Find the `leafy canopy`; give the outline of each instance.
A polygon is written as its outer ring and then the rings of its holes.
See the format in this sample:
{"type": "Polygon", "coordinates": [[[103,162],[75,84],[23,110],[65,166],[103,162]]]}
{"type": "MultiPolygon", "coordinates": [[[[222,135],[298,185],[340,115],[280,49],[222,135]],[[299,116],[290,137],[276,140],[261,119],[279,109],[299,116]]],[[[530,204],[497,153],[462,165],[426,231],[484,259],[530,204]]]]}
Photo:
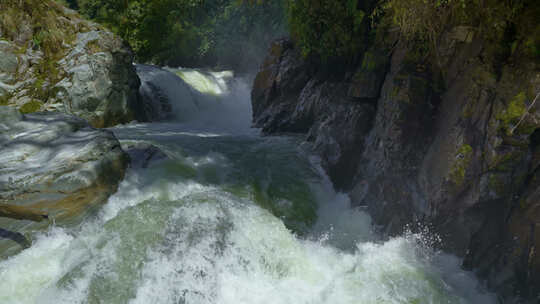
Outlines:
{"type": "Polygon", "coordinates": [[[366,13],[358,7],[358,0],[346,0],[342,1],[324,0],[288,0],[287,5],[287,13],[291,34],[297,42],[305,56],[312,55],[320,56],[324,59],[329,57],[342,56],[347,56],[355,53],[361,48],[363,40],[363,28],[362,24],[366,13]]]}

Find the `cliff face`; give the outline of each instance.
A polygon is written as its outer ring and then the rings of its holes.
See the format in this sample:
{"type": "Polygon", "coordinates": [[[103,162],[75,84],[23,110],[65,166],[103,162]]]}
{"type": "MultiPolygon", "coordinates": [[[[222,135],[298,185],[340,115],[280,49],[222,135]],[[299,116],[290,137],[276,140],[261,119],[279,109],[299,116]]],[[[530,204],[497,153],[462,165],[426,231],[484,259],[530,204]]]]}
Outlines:
{"type": "Polygon", "coordinates": [[[405,227],[419,223],[429,226],[443,238],[443,248],[464,258],[463,267],[473,269],[507,300],[518,298],[532,303],[540,293],[540,172],[540,100],[540,72],[538,62],[530,57],[519,42],[502,57],[493,55],[493,46],[477,37],[473,29],[466,27],[455,27],[445,33],[436,49],[437,56],[428,57],[419,55],[417,45],[403,41],[396,35],[389,33],[368,47],[360,63],[344,71],[341,77],[332,77],[320,72],[320,67],[303,60],[292,43],[284,40],[275,43],[255,80],[252,95],[255,125],[267,133],[284,132],[304,132],[320,153],[327,171],[337,188],[348,191],[355,206],[367,206],[375,222],[389,235],[400,234],[405,227]]]}
{"type": "Polygon", "coordinates": [[[0,105],[7,105],[17,107],[24,113],[40,111],[59,111],[75,115],[85,119],[94,127],[106,127],[135,120],[145,120],[138,89],[140,81],[132,64],[133,54],[127,45],[115,35],[98,25],[80,18],[76,13],[50,1],[25,0],[21,1],[7,0],[0,3],[0,105]]]}

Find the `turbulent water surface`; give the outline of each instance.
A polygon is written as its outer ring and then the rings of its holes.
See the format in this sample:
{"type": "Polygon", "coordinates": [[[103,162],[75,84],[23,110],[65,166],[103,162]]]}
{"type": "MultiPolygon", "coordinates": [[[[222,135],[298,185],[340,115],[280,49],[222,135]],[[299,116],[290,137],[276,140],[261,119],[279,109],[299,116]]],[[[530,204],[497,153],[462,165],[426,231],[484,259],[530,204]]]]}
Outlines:
{"type": "MultiPolygon", "coordinates": [[[[314,303],[494,303],[493,295],[481,291],[473,275],[459,269],[459,259],[431,250],[428,236],[408,234],[382,242],[372,231],[369,216],[360,210],[351,208],[347,195],[335,192],[306,144],[296,137],[262,137],[250,125],[249,85],[240,79],[233,79],[229,73],[215,73],[181,69],[175,71],[190,89],[166,88],[176,110],[175,120],[166,123],[130,124],[112,129],[122,142],[142,141],[159,147],[169,158],[149,164],[149,168],[131,168],[117,191],[98,212],[76,227],[54,227],[45,232],[35,232],[33,247],[0,262],[0,303],[193,303],[273,303],[277,304],[314,303]]],[[[162,79],[157,85],[172,85],[162,79]]]]}

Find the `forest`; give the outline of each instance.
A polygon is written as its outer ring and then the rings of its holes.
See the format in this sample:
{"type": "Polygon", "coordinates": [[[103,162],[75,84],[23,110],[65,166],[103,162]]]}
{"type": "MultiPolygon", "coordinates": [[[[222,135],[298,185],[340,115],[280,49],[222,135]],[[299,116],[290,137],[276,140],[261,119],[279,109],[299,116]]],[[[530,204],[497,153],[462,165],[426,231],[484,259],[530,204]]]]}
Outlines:
{"type": "Polygon", "coordinates": [[[540,294],[540,31],[538,0],[0,0],[0,279],[0,303],[204,303],[208,304],[507,303],[539,304],[540,294]]]}
{"type": "Polygon", "coordinates": [[[220,65],[246,68],[253,65],[274,39],[291,35],[300,46],[304,55],[314,57],[319,61],[335,58],[354,60],[377,35],[393,27],[399,30],[402,35],[415,42],[424,41],[423,51],[429,53],[439,41],[442,33],[457,24],[478,28],[480,34],[497,45],[505,44],[502,49],[509,53],[518,41],[526,44],[532,56],[538,58],[540,51],[540,27],[536,19],[539,8],[530,0],[405,0],[349,0],[343,1],[311,0],[115,0],[57,0],[88,18],[108,27],[129,43],[134,50],[139,61],[180,66],[220,65]]]}

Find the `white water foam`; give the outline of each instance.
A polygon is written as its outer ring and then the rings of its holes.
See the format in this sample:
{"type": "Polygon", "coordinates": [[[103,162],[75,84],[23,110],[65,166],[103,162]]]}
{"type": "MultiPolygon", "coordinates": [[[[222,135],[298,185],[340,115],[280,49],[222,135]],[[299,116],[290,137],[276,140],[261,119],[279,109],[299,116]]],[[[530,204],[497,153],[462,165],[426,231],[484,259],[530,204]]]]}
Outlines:
{"type": "MultiPolygon", "coordinates": [[[[56,227],[37,236],[32,247],[0,263],[0,303],[106,303],[263,304],[431,303],[496,303],[493,295],[482,291],[473,275],[460,269],[458,258],[432,250],[423,240],[424,236],[411,234],[382,241],[372,231],[370,217],[361,210],[351,208],[348,196],[336,192],[317,164],[312,165],[296,139],[285,137],[259,137],[256,133],[240,131],[247,126],[226,131],[210,123],[219,113],[209,115],[208,125],[187,122],[127,125],[112,129],[121,140],[149,142],[161,148],[170,157],[147,168],[130,169],[118,190],[95,216],[76,227],[56,227]],[[292,228],[299,221],[310,221],[312,208],[316,209],[317,219],[303,235],[292,228]]],[[[230,95],[249,100],[247,89],[231,89],[230,95]]],[[[244,105],[226,115],[246,115],[250,110],[244,105]]]]}

